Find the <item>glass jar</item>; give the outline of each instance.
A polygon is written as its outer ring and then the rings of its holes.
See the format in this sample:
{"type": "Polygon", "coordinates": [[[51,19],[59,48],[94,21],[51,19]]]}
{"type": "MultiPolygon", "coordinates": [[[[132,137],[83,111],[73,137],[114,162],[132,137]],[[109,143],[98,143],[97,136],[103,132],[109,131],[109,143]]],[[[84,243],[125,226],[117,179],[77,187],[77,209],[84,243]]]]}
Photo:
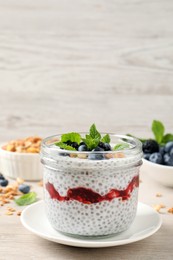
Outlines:
{"type": "MultiPolygon", "coordinates": [[[[53,143],[60,139],[60,135],[49,137],[43,140],[41,151],[41,161],[44,166],[44,175],[43,179],[44,187],[44,198],[47,216],[53,228],[66,234],[88,236],[93,236],[108,235],[124,231],[129,228],[135,217],[137,208],[139,181],[139,170],[142,163],[142,146],[140,141],[134,138],[127,136],[110,134],[111,142],[111,146],[120,143],[127,143],[129,148],[119,151],[105,151],[85,152],[62,150],[53,143]]],[[[83,137],[86,133],[81,134],[83,137]]]]}

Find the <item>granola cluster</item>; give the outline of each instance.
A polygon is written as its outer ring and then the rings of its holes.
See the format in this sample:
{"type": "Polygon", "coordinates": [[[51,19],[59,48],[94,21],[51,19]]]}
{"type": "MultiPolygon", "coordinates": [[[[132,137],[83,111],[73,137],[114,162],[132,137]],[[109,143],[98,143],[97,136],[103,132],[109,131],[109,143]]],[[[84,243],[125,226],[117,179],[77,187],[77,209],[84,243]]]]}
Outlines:
{"type": "Polygon", "coordinates": [[[11,141],[6,145],[1,148],[7,151],[13,152],[26,153],[39,153],[40,151],[40,149],[42,138],[41,138],[37,136],[31,136],[33,137],[28,137],[24,139],[13,140],[11,141]]]}

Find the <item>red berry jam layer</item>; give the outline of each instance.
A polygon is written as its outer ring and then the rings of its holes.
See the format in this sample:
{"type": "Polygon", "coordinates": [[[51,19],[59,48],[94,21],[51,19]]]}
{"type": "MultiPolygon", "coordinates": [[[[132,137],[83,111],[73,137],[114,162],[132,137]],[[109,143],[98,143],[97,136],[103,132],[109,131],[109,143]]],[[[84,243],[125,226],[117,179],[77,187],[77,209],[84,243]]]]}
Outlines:
{"type": "Polygon", "coordinates": [[[131,194],[135,187],[139,187],[139,175],[138,175],[134,177],[133,178],[125,190],[123,190],[111,189],[107,194],[103,195],[103,196],[96,192],[91,189],[82,187],[72,188],[67,191],[67,195],[65,196],[61,196],[58,191],[54,188],[53,184],[49,183],[50,182],[46,183],[46,188],[49,193],[51,198],[60,201],[64,201],[75,200],[82,203],[87,204],[98,203],[104,201],[110,201],[114,199],[115,198],[121,198],[122,200],[126,200],[130,198],[131,194]]]}

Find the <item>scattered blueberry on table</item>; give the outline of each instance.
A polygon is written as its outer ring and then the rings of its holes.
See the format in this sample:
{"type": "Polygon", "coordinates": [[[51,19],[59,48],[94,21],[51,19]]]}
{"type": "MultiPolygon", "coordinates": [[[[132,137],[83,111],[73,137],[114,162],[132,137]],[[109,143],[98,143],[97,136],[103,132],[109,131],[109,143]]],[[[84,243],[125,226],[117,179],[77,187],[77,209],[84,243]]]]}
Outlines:
{"type": "Polygon", "coordinates": [[[25,194],[29,193],[30,191],[30,186],[25,184],[20,184],[18,188],[19,190],[20,191],[25,194]]]}
{"type": "Polygon", "coordinates": [[[0,186],[5,187],[8,185],[8,179],[7,181],[4,177],[4,179],[0,179],[0,186]]]}

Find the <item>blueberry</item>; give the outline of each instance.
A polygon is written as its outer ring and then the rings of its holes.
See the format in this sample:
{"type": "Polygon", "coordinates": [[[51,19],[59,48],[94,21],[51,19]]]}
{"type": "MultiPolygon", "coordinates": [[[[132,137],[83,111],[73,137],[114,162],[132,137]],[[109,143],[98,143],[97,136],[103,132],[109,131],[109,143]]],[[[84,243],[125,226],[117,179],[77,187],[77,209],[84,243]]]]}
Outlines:
{"type": "Polygon", "coordinates": [[[165,152],[168,153],[170,152],[173,147],[173,141],[168,142],[165,146],[165,152]]]}
{"type": "Polygon", "coordinates": [[[173,154],[170,155],[167,153],[166,152],[163,158],[164,164],[168,166],[173,166],[173,154]]]}
{"type": "Polygon", "coordinates": [[[25,184],[23,184],[19,185],[19,189],[18,187],[19,191],[20,191],[25,194],[29,193],[30,189],[30,186],[25,184]]]}
{"type": "Polygon", "coordinates": [[[8,180],[4,179],[0,179],[0,186],[6,187],[8,184],[8,180]]]}
{"type": "Polygon", "coordinates": [[[164,146],[160,146],[159,149],[159,153],[161,153],[162,157],[164,155],[165,151],[165,147],[164,146]]]}
{"type": "Polygon", "coordinates": [[[69,156],[69,154],[67,153],[59,153],[59,156],[69,156]]]}
{"type": "Polygon", "coordinates": [[[105,151],[111,151],[111,147],[109,143],[105,143],[101,142],[99,143],[99,147],[103,149],[105,151]]]}
{"type": "Polygon", "coordinates": [[[69,141],[63,142],[66,144],[71,146],[71,141],[67,140],[69,141]]]}
{"type": "Polygon", "coordinates": [[[152,153],[149,158],[149,162],[150,161],[157,164],[162,164],[163,163],[163,159],[161,154],[159,153],[152,153]]]}
{"type": "Polygon", "coordinates": [[[3,175],[3,174],[0,173],[0,180],[4,180],[5,179],[3,175]]]}
{"type": "Polygon", "coordinates": [[[86,145],[84,144],[83,144],[78,147],[78,151],[88,151],[88,149],[86,145]]]}
{"type": "Polygon", "coordinates": [[[90,153],[88,157],[89,160],[103,160],[104,158],[102,154],[94,153],[90,153]]]}
{"type": "Polygon", "coordinates": [[[78,144],[77,142],[71,142],[70,146],[71,146],[77,150],[78,150],[79,145],[78,144]]]}
{"type": "Polygon", "coordinates": [[[142,146],[143,152],[146,153],[152,153],[159,152],[159,147],[158,143],[154,140],[148,140],[144,142],[142,146]]]}
{"type": "Polygon", "coordinates": [[[144,153],[143,158],[147,160],[149,160],[149,158],[151,154],[149,153],[144,153]]]}
{"type": "Polygon", "coordinates": [[[80,142],[79,146],[83,145],[87,145],[83,142],[80,142]]]}
{"type": "Polygon", "coordinates": [[[104,158],[103,154],[101,153],[95,153],[93,152],[98,152],[105,151],[101,148],[99,147],[95,147],[97,148],[93,149],[91,153],[89,154],[88,159],[91,160],[103,160],[104,158]]]}
{"type": "Polygon", "coordinates": [[[104,151],[104,149],[98,146],[96,148],[92,150],[93,152],[96,151],[104,151]]]}
{"type": "Polygon", "coordinates": [[[173,155],[173,148],[172,148],[169,153],[171,155],[173,155]]]}

